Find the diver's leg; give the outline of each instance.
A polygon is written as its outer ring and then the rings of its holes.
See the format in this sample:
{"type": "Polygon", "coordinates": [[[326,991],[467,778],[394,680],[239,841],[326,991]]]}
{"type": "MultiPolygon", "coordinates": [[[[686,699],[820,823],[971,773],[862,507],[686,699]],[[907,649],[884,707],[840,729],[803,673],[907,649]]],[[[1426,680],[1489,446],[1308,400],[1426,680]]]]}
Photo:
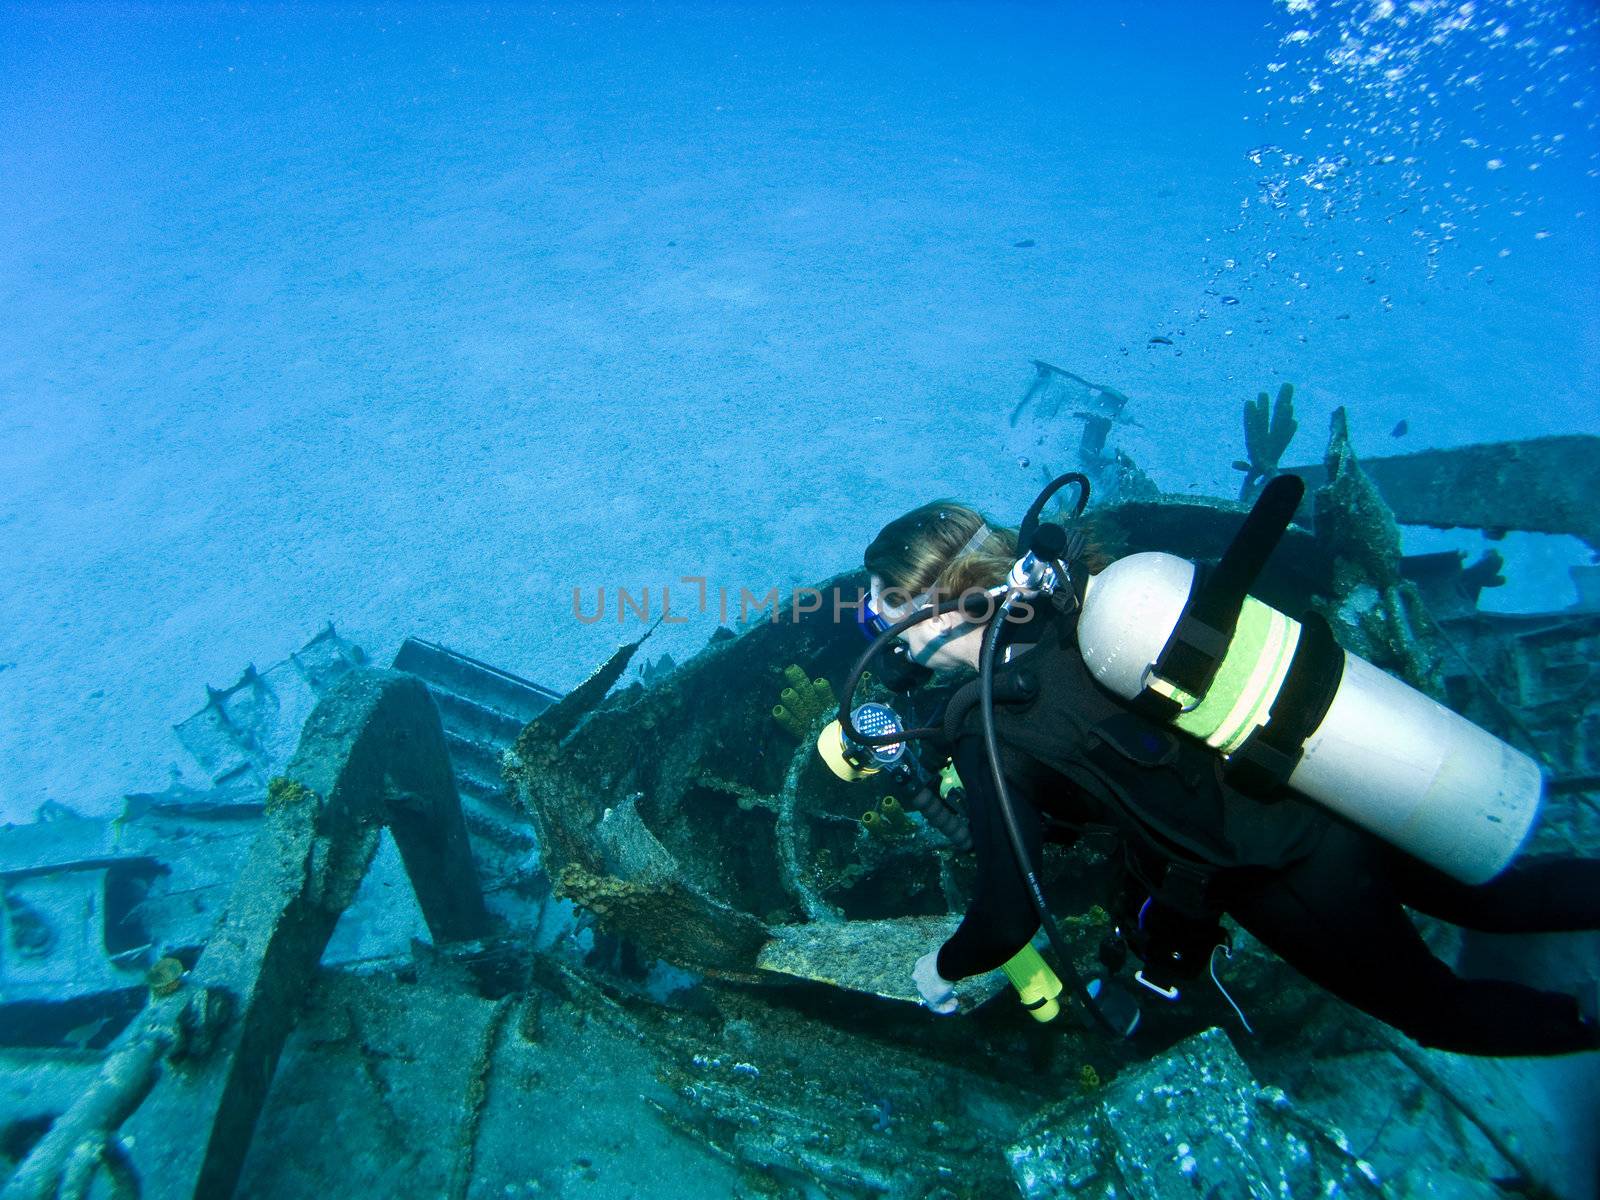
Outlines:
{"type": "Polygon", "coordinates": [[[1313,982],[1428,1046],[1464,1053],[1492,1055],[1546,1055],[1600,1048],[1600,1029],[1583,1021],[1574,998],[1503,981],[1462,979],[1431,953],[1407,915],[1386,873],[1384,855],[1375,840],[1343,826],[1334,826],[1313,855],[1282,873],[1262,890],[1229,907],[1239,923],[1313,982]]]}
{"type": "Polygon", "coordinates": [[[1600,930],[1600,859],[1535,857],[1518,860],[1487,884],[1466,885],[1419,861],[1396,851],[1386,866],[1403,904],[1451,923],[1478,931],[1500,933],[1538,933],[1600,930]]]}

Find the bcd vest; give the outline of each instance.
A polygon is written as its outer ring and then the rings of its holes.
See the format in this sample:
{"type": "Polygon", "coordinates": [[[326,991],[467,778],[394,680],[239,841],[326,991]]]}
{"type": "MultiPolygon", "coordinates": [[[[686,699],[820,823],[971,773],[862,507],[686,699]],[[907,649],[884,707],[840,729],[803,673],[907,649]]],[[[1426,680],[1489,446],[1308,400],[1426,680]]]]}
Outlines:
{"type": "MultiPolygon", "coordinates": [[[[1333,818],[1286,788],[1262,799],[1247,795],[1225,781],[1221,756],[1211,748],[1138,713],[1096,684],[1077,649],[1075,613],[1056,615],[1032,649],[995,669],[996,696],[1020,693],[1032,698],[995,706],[995,724],[1003,760],[1021,754],[1059,773],[1137,848],[1205,874],[1234,869],[1282,869],[1308,854],[1333,818]]],[[[969,708],[952,734],[981,733],[981,716],[976,705],[969,708]]]]}

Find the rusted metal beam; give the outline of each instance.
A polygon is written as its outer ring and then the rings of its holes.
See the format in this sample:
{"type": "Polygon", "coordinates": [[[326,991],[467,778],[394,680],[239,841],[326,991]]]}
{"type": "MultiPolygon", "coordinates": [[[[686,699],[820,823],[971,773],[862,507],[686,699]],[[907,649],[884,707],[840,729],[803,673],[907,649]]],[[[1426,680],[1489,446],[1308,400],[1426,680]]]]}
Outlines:
{"type": "MultiPolygon", "coordinates": [[[[1562,435],[1518,441],[1483,444],[1397,456],[1361,459],[1361,464],[1400,524],[1474,528],[1493,533],[1512,530],[1577,536],[1600,552],[1600,436],[1562,435]]],[[[1327,482],[1325,466],[1286,467],[1286,472],[1304,478],[1310,492],[1327,482]]]]}

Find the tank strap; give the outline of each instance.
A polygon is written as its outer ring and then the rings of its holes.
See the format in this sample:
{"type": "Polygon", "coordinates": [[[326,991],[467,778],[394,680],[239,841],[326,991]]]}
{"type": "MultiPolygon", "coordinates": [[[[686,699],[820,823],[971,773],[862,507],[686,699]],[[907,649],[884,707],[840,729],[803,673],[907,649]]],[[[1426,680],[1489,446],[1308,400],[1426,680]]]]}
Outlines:
{"type": "MultiPolygon", "coordinates": [[[[1193,697],[1205,695],[1230,645],[1246,595],[1291,522],[1305,491],[1304,482],[1295,475],[1279,475],[1268,482],[1214,570],[1198,566],[1182,613],[1153,668],[1153,674],[1193,697]]],[[[1182,706],[1178,702],[1147,687],[1132,701],[1136,710],[1165,721],[1173,718],[1182,706]]]]}
{"type": "Polygon", "coordinates": [[[1272,705],[1267,722],[1255,728],[1229,760],[1225,773],[1228,782],[1240,791],[1261,799],[1269,799],[1289,778],[1303,757],[1305,742],[1322,723],[1342,681],[1345,656],[1325,618],[1310,611],[1302,619],[1302,631],[1286,679],[1272,705]]]}

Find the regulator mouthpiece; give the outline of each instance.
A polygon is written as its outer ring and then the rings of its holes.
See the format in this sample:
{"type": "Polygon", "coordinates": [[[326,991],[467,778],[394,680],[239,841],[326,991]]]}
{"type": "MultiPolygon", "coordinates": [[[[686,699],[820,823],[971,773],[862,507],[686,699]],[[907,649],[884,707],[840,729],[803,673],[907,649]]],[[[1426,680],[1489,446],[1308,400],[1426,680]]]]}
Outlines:
{"type": "MultiPolygon", "coordinates": [[[[875,774],[898,763],[905,753],[906,747],[904,742],[878,746],[864,746],[857,743],[846,734],[840,722],[835,720],[824,728],[818,738],[817,747],[820,756],[838,778],[850,782],[875,774]]],[[[872,702],[859,705],[851,714],[852,725],[862,733],[871,736],[900,733],[904,727],[895,711],[884,704],[872,702]]]]}

